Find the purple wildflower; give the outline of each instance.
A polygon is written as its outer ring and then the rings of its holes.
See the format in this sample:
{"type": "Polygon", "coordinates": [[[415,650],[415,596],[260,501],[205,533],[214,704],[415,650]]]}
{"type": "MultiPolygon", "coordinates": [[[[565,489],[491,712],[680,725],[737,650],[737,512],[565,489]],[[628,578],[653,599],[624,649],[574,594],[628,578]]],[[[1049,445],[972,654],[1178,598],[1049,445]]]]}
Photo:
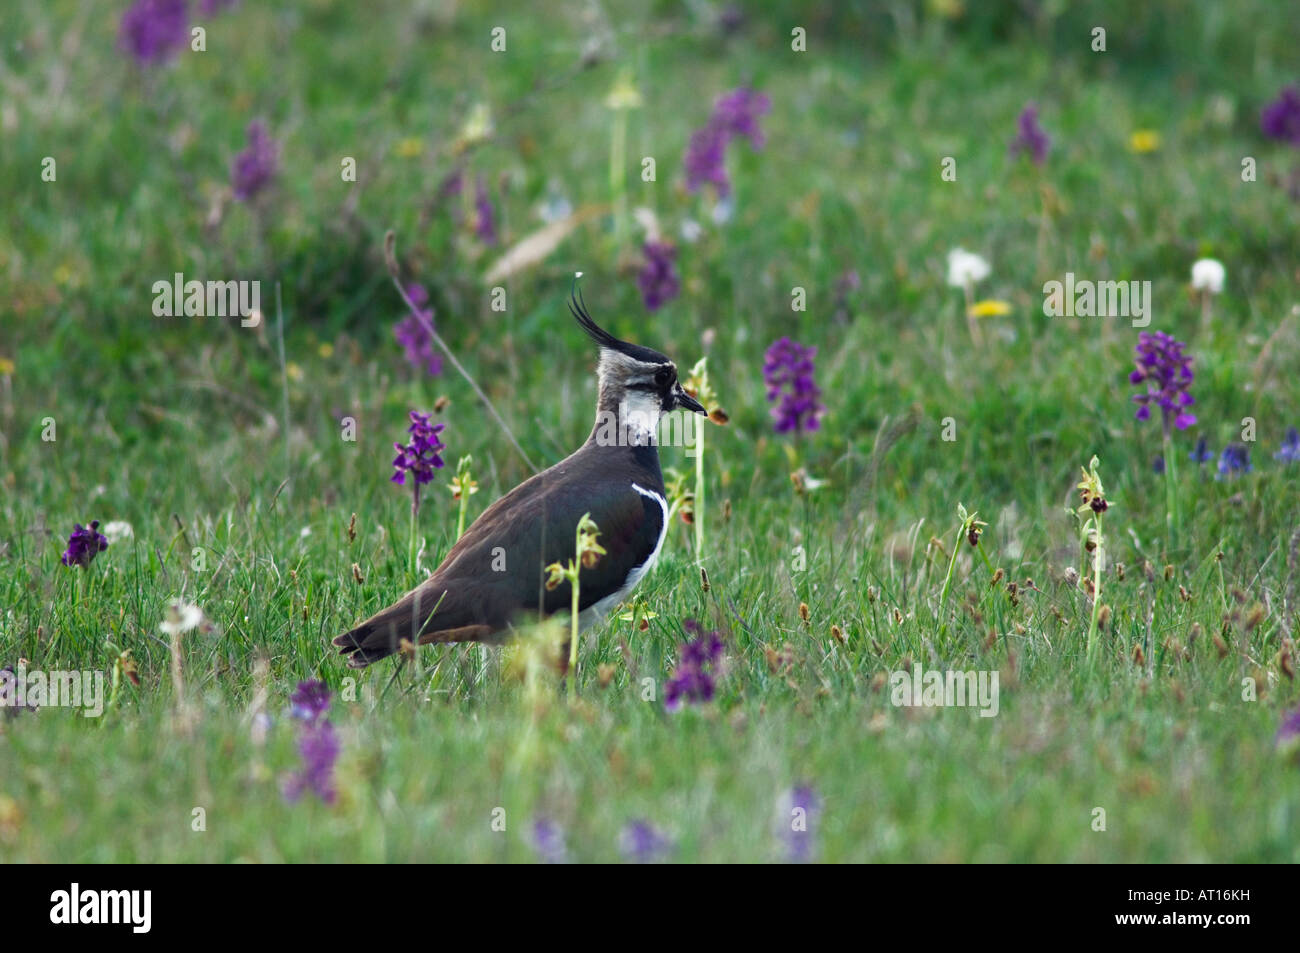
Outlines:
{"type": "Polygon", "coordinates": [[[1013,158],[1023,152],[1028,152],[1035,164],[1042,165],[1046,158],[1052,141],[1038,123],[1038,110],[1036,104],[1030,103],[1024,107],[1018,118],[1017,125],[1017,134],[1010,144],[1010,154],[1013,158]]]}
{"type": "Polygon", "coordinates": [[[297,801],[305,791],[310,790],[327,804],[334,804],[337,794],[334,781],[333,771],[341,749],[341,744],[333,724],[327,720],[322,719],[305,725],[299,739],[298,749],[302,762],[301,770],[291,775],[284,787],[284,796],[291,801],[297,801]]]}
{"type": "Polygon", "coordinates": [[[532,831],[534,847],[542,861],[549,864],[562,864],[568,861],[568,852],[563,829],[557,824],[549,819],[541,818],[534,822],[532,831]]]}
{"type": "Polygon", "coordinates": [[[657,242],[651,241],[642,246],[646,263],[638,276],[638,283],[646,309],[654,311],[680,294],[680,280],[675,267],[677,249],[672,243],[664,241],[657,242]]]}
{"type": "Polygon", "coordinates": [[[1288,86],[1283,89],[1276,100],[1266,106],[1261,113],[1261,127],[1265,136],[1300,147],[1300,90],[1293,86],[1288,86]]]}
{"type": "Polygon", "coordinates": [[[437,435],[444,429],[445,424],[430,424],[431,414],[422,414],[412,410],[409,415],[412,423],[408,430],[411,437],[407,444],[394,443],[398,453],[392,464],[396,470],[390,482],[405,484],[408,471],[414,476],[416,486],[431,482],[434,475],[433,471],[444,466],[444,461],[438,452],[446,448],[437,435]]]}
{"type": "Polygon", "coordinates": [[[775,431],[779,433],[817,430],[826,408],[819,402],[820,392],[813,379],[816,347],[804,347],[783,336],[766,350],[763,372],[767,388],[767,400],[771,403],[780,402],[771,408],[775,431]]]}
{"type": "Polygon", "coordinates": [[[1290,427],[1279,451],[1274,455],[1275,459],[1289,463],[1300,462],[1300,432],[1294,427],[1290,427]]]}
{"type": "Polygon", "coordinates": [[[665,708],[670,711],[677,711],[684,702],[707,702],[713,699],[715,691],[715,679],[721,662],[723,643],[717,631],[704,633],[699,623],[693,620],[685,620],[684,628],[698,637],[682,645],[681,660],[665,687],[665,708]]]}
{"type": "MultiPolygon", "coordinates": [[[[438,452],[445,448],[438,435],[445,425],[429,423],[431,415],[410,411],[411,424],[408,430],[411,438],[407,444],[394,443],[399,453],[393,461],[395,472],[391,479],[394,483],[405,484],[408,472],[414,476],[412,487],[412,526],[419,509],[421,485],[433,481],[433,471],[446,465],[438,452]]],[[[412,563],[414,563],[414,549],[412,549],[412,563]]]]}
{"type": "Polygon", "coordinates": [[[756,150],[761,149],[765,143],[765,138],[758,124],[759,118],[769,112],[771,104],[768,96],[751,89],[742,87],[725,94],[716,101],[713,114],[713,121],[719,125],[731,136],[743,136],[749,139],[751,146],[756,150]]]}
{"type": "Polygon", "coordinates": [[[1231,477],[1241,473],[1248,473],[1254,469],[1250,462],[1249,449],[1245,444],[1235,443],[1229,443],[1222,451],[1219,461],[1217,478],[1231,477]]]}
{"type": "Polygon", "coordinates": [[[814,823],[820,811],[820,800],[815,790],[807,784],[801,784],[794,787],[786,796],[789,829],[785,833],[788,858],[791,862],[800,863],[808,861],[812,857],[814,842],[814,823]]]}
{"type": "Polygon", "coordinates": [[[407,471],[413,473],[417,484],[430,483],[433,478],[433,470],[444,467],[444,461],[437,452],[445,448],[437,434],[444,428],[444,424],[430,425],[430,415],[412,411],[409,416],[413,423],[408,429],[412,439],[405,445],[398,443],[393,444],[399,453],[393,462],[396,471],[391,479],[395,483],[404,484],[407,471]]]}
{"type": "Polygon", "coordinates": [[[423,317],[430,328],[433,324],[434,308],[425,306],[429,299],[427,291],[417,283],[407,284],[406,291],[420,315],[409,314],[393,327],[394,336],[403,348],[406,359],[413,367],[424,369],[432,377],[441,373],[442,360],[423,317]]]}
{"type": "Polygon", "coordinates": [[[644,820],[634,820],[625,825],[620,836],[620,848],[625,859],[632,863],[651,863],[663,858],[673,850],[673,842],[644,820]]]}
{"type": "Polygon", "coordinates": [[[1164,474],[1166,467],[1165,460],[1163,454],[1157,454],[1154,458],[1152,464],[1154,472],[1159,475],[1164,474]]]}
{"type": "Polygon", "coordinates": [[[1199,464],[1203,464],[1214,459],[1215,453],[1207,448],[1207,441],[1205,437],[1199,438],[1195,448],[1189,455],[1189,459],[1199,464]]]}
{"type": "Polygon", "coordinates": [[[324,717],[329,708],[329,689],[323,681],[300,681],[289,701],[289,714],[303,724],[298,740],[298,754],[303,760],[302,769],[291,775],[285,784],[285,797],[294,802],[307,790],[312,790],[324,803],[334,803],[334,764],[342,747],[332,724],[324,717]]]}
{"type": "Polygon", "coordinates": [[[1180,430],[1196,424],[1196,417],[1183,409],[1195,402],[1188,391],[1194,376],[1191,366],[1192,358],[1182,352],[1186,345],[1163,332],[1141,332],[1136,349],[1136,368],[1129,376],[1131,384],[1148,383],[1147,393],[1135,395],[1133,400],[1141,405],[1136,414],[1136,420],[1147,420],[1150,416],[1150,404],[1154,401],[1161,409],[1164,429],[1167,434],[1171,423],[1180,430]]]}
{"type": "Polygon", "coordinates": [[[713,184],[719,194],[724,196],[730,193],[730,184],[726,173],[724,160],[727,136],[711,123],[692,133],[684,161],[688,191],[695,192],[704,184],[713,184]]]}
{"type": "Polygon", "coordinates": [[[290,700],[290,716],[298,720],[307,723],[313,723],[328,711],[330,704],[330,692],[326,684],[318,679],[309,681],[300,681],[290,700]]]}
{"type": "Polygon", "coordinates": [[[495,211],[483,179],[480,175],[476,181],[475,202],[476,217],[475,226],[475,232],[479,239],[486,245],[495,245],[498,239],[495,222],[495,211]]]}
{"type": "Polygon", "coordinates": [[[238,201],[248,201],[263,189],[275,175],[278,165],[278,146],[271,140],[263,122],[254,119],[248,126],[246,131],[248,147],[236,156],[232,166],[231,177],[234,196],[238,201]]]}
{"type": "Polygon", "coordinates": [[[189,43],[188,13],[185,0],[137,0],[123,15],[119,27],[119,46],[142,66],[154,66],[168,61],[189,43]]]}
{"type": "Polygon", "coordinates": [[[291,698],[290,715],[301,722],[298,750],[302,761],[302,768],[289,777],[284,786],[284,796],[291,801],[295,801],[309,789],[327,804],[333,804],[336,798],[333,775],[334,767],[341,749],[341,745],[334,727],[324,716],[330,705],[330,692],[322,680],[300,681],[291,698]]]}
{"type": "Polygon", "coordinates": [[[1300,707],[1285,716],[1275,736],[1275,747],[1292,747],[1300,744],[1300,707]]]}
{"type": "Polygon", "coordinates": [[[730,182],[725,169],[725,154],[730,141],[737,136],[748,138],[753,149],[761,149],[765,140],[758,123],[759,118],[770,110],[770,100],[766,95],[747,88],[740,88],[720,96],[707,123],[691,135],[684,161],[688,191],[694,192],[706,184],[712,184],[720,197],[730,194],[730,182]]]}
{"type": "Polygon", "coordinates": [[[76,565],[88,567],[98,553],[107,549],[108,545],[107,537],[97,532],[99,521],[95,520],[90,523],[89,527],[84,527],[80,524],[74,524],[74,530],[68,539],[68,546],[62,557],[62,564],[70,567],[76,565]]]}

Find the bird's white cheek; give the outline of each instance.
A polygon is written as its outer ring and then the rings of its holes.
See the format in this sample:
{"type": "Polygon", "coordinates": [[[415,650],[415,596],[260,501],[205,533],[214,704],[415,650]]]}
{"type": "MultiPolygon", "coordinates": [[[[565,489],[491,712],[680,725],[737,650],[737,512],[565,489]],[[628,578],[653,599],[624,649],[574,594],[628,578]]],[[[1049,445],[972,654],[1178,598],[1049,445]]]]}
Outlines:
{"type": "Polygon", "coordinates": [[[661,401],[656,395],[644,394],[630,394],[620,405],[620,431],[625,432],[629,435],[643,438],[654,437],[662,411],[661,401]]]}

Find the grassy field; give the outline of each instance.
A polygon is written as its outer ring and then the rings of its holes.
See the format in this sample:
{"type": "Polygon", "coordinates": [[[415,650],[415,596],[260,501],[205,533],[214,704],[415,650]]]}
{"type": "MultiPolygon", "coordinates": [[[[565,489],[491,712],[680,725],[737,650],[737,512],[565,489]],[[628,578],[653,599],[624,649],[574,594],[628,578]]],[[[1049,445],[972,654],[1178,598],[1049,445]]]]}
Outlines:
{"type": "MultiPolygon", "coordinates": [[[[1300,766],[1274,739],[1300,694],[1293,679],[1300,542],[1300,465],[1273,458],[1300,417],[1300,207],[1286,192],[1300,152],[1261,133],[1260,110],[1290,82],[1300,28],[1281,3],[1084,4],[818,3],[795,15],[756,8],[732,25],[722,4],[564,4],[545,16],[525,4],[301,2],[270,12],[251,2],[205,17],[206,49],[143,68],[118,48],[120,5],[17,0],[6,13],[0,82],[0,667],[103,671],[111,697],[101,718],[58,707],[0,713],[0,861],[618,861],[628,823],[647,822],[671,844],[656,856],[678,861],[1300,861],[1300,766]],[[384,233],[393,230],[403,277],[427,288],[438,329],[535,460],[549,466],[582,444],[593,420],[595,352],[564,308],[575,270],[597,321],[690,367],[704,354],[729,424],[707,430],[703,552],[690,525],[675,525],[629,619],[612,618],[583,643],[577,696],[533,665],[529,648],[438,647],[351,673],[328,640],[409,589],[455,542],[458,510],[447,488],[462,455],[475,461],[470,519],[531,472],[451,365],[432,377],[407,363],[391,329],[405,314],[385,267],[384,233]],[[1160,420],[1135,421],[1130,374],[1138,331],[1127,317],[1046,317],[1042,285],[1065,277],[1151,282],[1151,327],[1188,342],[1198,423],[1172,435],[1172,481],[1152,469],[1162,447],[1160,420]],[[740,139],[727,151],[730,203],[684,188],[683,152],[719,96],[746,83],[771,98],[760,150],[740,139]],[[283,797],[303,729],[287,711],[296,684],[325,681],[340,745],[333,800],[283,797]],[[782,335],[814,347],[825,416],[816,432],[775,434],[763,382],[764,350],[782,335]],[[388,480],[409,413],[443,398],[447,466],[424,492],[419,571],[409,566],[410,493],[388,480]],[[998,712],[894,705],[889,674],[915,665],[999,673],[998,712]],[[186,278],[261,281],[264,321],[154,316],[152,285],[186,278]],[[688,618],[723,633],[725,665],[714,701],[665,712],[662,687],[678,662],[688,618]],[[1094,603],[1078,579],[1092,571],[1074,515],[1080,473],[1095,454],[1106,490],[1101,626],[1087,651],[1094,603]],[[651,313],[637,288],[643,230],[617,207],[651,209],[676,249],[682,293],[651,313]],[[551,254],[499,281],[484,278],[511,247],[543,228],[539,206],[592,210],[551,254]],[[278,173],[252,202],[231,197],[230,168],[256,118],[279,145],[278,173]],[[992,263],[976,294],[1009,307],[968,323],[963,292],[946,284],[948,251],[960,245],[992,263]],[[75,522],[132,525],[85,569],[60,563],[75,522]],[[1225,477],[1187,457],[1201,437],[1213,451],[1246,440],[1254,470],[1225,477]],[[1053,141],[1042,165],[1007,150],[1029,102],[1053,141]],[[1223,261],[1228,282],[1207,313],[1187,285],[1193,260],[1223,261]],[[160,629],[172,599],[199,606],[209,622],[172,639],[160,629]],[[495,209],[498,243],[487,246],[471,229],[479,180],[495,209]],[[641,107],[618,113],[605,102],[621,73],[639,90],[641,107]],[[612,140],[626,121],[625,179],[611,184],[612,140]],[[962,536],[959,503],[988,523],[977,548],[962,536]],[[809,808],[807,832],[790,831],[796,789],[809,808]],[[1107,27],[1106,52],[1089,48],[1096,25],[1107,27]]],[[[695,475],[682,448],[663,447],[663,465],[695,475]]]]}

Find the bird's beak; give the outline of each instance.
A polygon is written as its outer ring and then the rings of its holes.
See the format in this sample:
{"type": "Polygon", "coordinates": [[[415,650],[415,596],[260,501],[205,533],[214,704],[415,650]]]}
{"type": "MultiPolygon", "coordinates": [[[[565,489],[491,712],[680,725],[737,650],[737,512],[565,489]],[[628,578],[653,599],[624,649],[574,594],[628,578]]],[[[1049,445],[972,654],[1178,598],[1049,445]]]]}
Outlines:
{"type": "Polygon", "coordinates": [[[673,393],[675,407],[685,409],[703,415],[707,415],[707,411],[703,405],[684,391],[679,382],[673,393]]]}

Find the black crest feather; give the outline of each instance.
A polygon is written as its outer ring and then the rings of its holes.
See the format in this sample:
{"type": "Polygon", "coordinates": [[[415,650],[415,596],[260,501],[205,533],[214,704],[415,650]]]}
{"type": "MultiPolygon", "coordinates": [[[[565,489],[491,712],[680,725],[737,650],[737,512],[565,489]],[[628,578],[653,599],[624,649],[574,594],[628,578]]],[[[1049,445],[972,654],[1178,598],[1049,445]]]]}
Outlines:
{"type": "Polygon", "coordinates": [[[665,355],[652,349],[620,340],[599,326],[589,314],[579,286],[575,277],[568,306],[571,313],[586,333],[603,348],[607,348],[618,351],[642,362],[651,364],[672,363],[665,355]]]}
{"type": "Polygon", "coordinates": [[[599,326],[590,315],[585,305],[580,288],[575,277],[569,302],[569,309],[579,324],[590,337],[603,347],[618,349],[625,343],[615,338],[599,326]]]}

